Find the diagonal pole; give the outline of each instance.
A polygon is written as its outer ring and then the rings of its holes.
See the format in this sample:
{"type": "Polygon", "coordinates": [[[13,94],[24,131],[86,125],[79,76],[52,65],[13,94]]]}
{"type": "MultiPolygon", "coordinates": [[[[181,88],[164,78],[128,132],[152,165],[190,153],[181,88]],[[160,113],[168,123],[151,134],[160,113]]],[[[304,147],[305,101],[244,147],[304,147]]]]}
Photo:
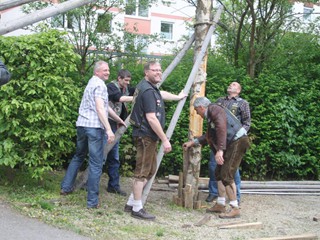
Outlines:
{"type": "MultiPolygon", "coordinates": [[[[209,44],[213,33],[216,27],[217,22],[219,21],[220,17],[223,8],[221,5],[218,9],[213,21],[213,23],[210,27],[204,40],[203,44],[190,74],[186,85],[183,91],[184,91],[185,94],[188,94],[193,84],[193,82],[195,78],[199,68],[202,62],[202,60],[206,54],[207,50],[209,44]]],[[[161,144],[157,157],[157,168],[156,172],[153,176],[147,183],[144,188],[143,192],[142,199],[143,204],[145,204],[153,182],[155,178],[157,172],[161,163],[162,159],[164,155],[163,147],[161,144]]],[[[171,120],[170,124],[166,133],[166,136],[170,139],[184,105],[186,101],[186,97],[185,99],[180,100],[173,116],[171,120]]]]}
{"type": "MultiPolygon", "coordinates": [[[[161,85],[169,75],[179,63],[186,53],[189,50],[193,43],[195,39],[195,35],[193,34],[190,38],[185,44],[181,50],[162,74],[162,80],[159,85],[161,85]]],[[[107,144],[104,148],[104,159],[106,159],[108,154],[115,144],[119,141],[121,137],[125,132],[128,127],[130,127],[131,123],[129,122],[130,116],[130,115],[126,118],[125,123],[127,127],[122,126],[118,128],[115,134],[115,139],[111,144],[107,144]]],[[[83,173],[79,177],[79,178],[76,183],[75,189],[79,189],[83,187],[86,183],[88,178],[88,174],[89,168],[88,166],[83,173]]]]}
{"type": "Polygon", "coordinates": [[[66,12],[75,8],[83,6],[87,4],[97,2],[97,0],[70,0],[65,2],[48,7],[44,9],[38,10],[34,12],[20,18],[16,20],[7,22],[1,24],[0,29],[0,35],[2,35],[32,24],[53,16],[66,12]]]}

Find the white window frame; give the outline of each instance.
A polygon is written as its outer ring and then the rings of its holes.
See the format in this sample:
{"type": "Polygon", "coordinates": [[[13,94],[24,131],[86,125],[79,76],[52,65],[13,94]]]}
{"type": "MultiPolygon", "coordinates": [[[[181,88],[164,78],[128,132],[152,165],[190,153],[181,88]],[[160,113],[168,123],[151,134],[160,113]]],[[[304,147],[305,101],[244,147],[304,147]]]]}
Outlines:
{"type": "MultiPolygon", "coordinates": [[[[130,16],[145,18],[148,18],[149,16],[149,8],[150,10],[149,6],[148,6],[146,11],[143,12],[146,12],[146,16],[141,14],[140,11],[139,0],[132,0],[130,1],[135,1],[135,5],[136,5],[135,7],[134,14],[127,14],[126,10],[125,13],[125,15],[130,16]]],[[[131,0],[126,0],[126,4],[127,3],[131,0]]]]}
{"type": "Polygon", "coordinates": [[[309,7],[304,7],[303,10],[303,20],[307,21],[311,21],[313,10],[314,12],[314,9],[309,7]]]}
{"type": "Polygon", "coordinates": [[[171,22],[161,21],[160,26],[160,34],[163,39],[168,40],[173,40],[173,27],[174,23],[171,22]],[[163,24],[167,24],[169,27],[169,32],[163,32],[162,30],[163,24]]]}

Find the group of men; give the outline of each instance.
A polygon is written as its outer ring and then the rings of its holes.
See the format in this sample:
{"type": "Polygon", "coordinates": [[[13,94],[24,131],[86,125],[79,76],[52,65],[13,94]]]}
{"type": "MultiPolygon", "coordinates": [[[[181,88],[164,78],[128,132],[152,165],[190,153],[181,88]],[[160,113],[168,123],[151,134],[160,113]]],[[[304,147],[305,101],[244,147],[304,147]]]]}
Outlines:
{"type": "MultiPolygon", "coordinates": [[[[76,123],[77,129],[77,141],[76,152],[71,161],[61,184],[60,194],[65,195],[72,193],[74,189],[74,185],[77,174],[87,155],[89,168],[87,187],[87,208],[99,208],[99,182],[105,164],[109,178],[107,191],[124,196],[128,195],[120,188],[119,179],[119,141],[115,144],[107,156],[103,155],[105,143],[110,144],[115,140],[115,133],[118,127],[125,124],[124,120],[128,116],[127,103],[133,102],[130,120],[133,128],[132,135],[137,150],[132,191],[124,208],[125,212],[130,212],[132,217],[147,220],[154,220],[155,216],[147,212],[143,206],[142,199],[143,190],[147,182],[156,174],[157,164],[156,158],[159,139],[162,143],[165,154],[172,150],[171,144],[164,131],[165,121],[165,115],[164,100],[171,100],[180,101],[188,96],[181,91],[178,95],[159,90],[158,85],[162,79],[162,73],[161,64],[153,60],[144,65],[144,79],[134,88],[130,87],[131,75],[128,70],[120,70],[116,81],[113,81],[106,85],[110,73],[108,63],[100,61],[95,64],[93,77],[89,81],[84,91],[79,110],[79,115],[76,123]]],[[[208,121],[208,129],[206,134],[182,145],[185,149],[199,144],[203,145],[209,144],[212,150],[212,156],[210,160],[210,193],[207,200],[212,201],[217,196],[217,203],[206,211],[220,213],[220,217],[232,218],[240,215],[237,191],[234,179],[242,158],[249,146],[247,132],[250,126],[250,112],[248,103],[239,96],[242,87],[236,82],[232,82],[228,88],[229,97],[223,99],[219,99],[217,103],[212,103],[205,97],[196,98],[193,104],[196,112],[208,121]],[[231,210],[226,212],[226,198],[226,194],[230,202],[231,210]],[[216,166],[212,163],[216,161],[216,166]]]]}
{"type": "MultiPolygon", "coordinates": [[[[128,117],[127,103],[134,101],[130,119],[133,129],[133,138],[137,150],[132,191],[124,208],[125,212],[130,212],[133,217],[146,220],[154,220],[155,216],[146,212],[143,206],[142,199],[143,190],[147,182],[156,174],[157,164],[156,160],[158,143],[160,139],[165,153],[169,153],[172,149],[171,143],[164,132],[165,120],[164,100],[173,100],[178,101],[188,96],[181,91],[178,95],[159,90],[158,85],[162,79],[162,71],[160,63],[153,61],[146,63],[144,67],[144,78],[135,88],[130,87],[131,73],[123,69],[118,72],[117,80],[110,82],[107,86],[105,82],[109,79],[110,72],[108,63],[99,60],[94,66],[93,75],[85,88],[79,109],[79,115],[76,123],[77,129],[77,142],[76,151],[71,161],[61,184],[60,195],[66,195],[73,192],[77,174],[87,155],[89,168],[87,187],[87,208],[99,208],[99,187],[103,166],[106,165],[109,180],[107,188],[108,192],[123,195],[128,195],[120,188],[119,173],[120,164],[119,155],[119,141],[115,143],[108,155],[104,157],[104,150],[105,144],[111,144],[115,139],[115,133],[118,127],[125,124],[124,120],[128,117]],[[133,96],[135,92],[135,100],[133,96]]],[[[207,212],[220,213],[219,218],[234,218],[240,216],[239,206],[240,202],[240,186],[241,182],[239,168],[243,156],[249,147],[249,140],[247,134],[250,128],[251,120],[249,103],[240,97],[241,87],[239,83],[233,81],[227,88],[228,96],[219,98],[216,103],[212,103],[205,97],[196,98],[193,103],[195,111],[203,118],[207,120],[208,125],[207,132],[203,135],[183,144],[185,149],[195,146],[208,144],[211,149],[209,164],[209,194],[206,201],[211,202],[216,199],[216,204],[206,210],[207,212]],[[227,212],[226,205],[226,195],[231,208],[227,212]]],[[[9,82],[11,76],[5,65],[0,61],[0,86],[9,82]]]]}

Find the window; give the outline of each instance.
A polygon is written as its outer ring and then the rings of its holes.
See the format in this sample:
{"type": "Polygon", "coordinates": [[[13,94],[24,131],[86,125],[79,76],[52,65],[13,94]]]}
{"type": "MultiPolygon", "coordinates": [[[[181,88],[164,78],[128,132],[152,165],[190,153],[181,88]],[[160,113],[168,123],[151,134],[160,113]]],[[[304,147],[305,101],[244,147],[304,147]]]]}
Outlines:
{"type": "Polygon", "coordinates": [[[128,15],[143,17],[148,17],[149,10],[148,1],[146,0],[127,0],[127,3],[125,9],[125,13],[128,15]]]}
{"type": "Polygon", "coordinates": [[[61,14],[57,16],[56,16],[51,19],[51,23],[53,27],[58,28],[65,28],[77,30],[79,29],[79,21],[73,16],[71,15],[61,14]]]}
{"type": "Polygon", "coordinates": [[[168,40],[172,40],[173,38],[173,24],[171,23],[165,22],[161,22],[161,37],[168,40]]]}
{"type": "Polygon", "coordinates": [[[112,16],[113,15],[104,13],[105,14],[98,14],[97,23],[97,32],[102,33],[111,33],[112,29],[112,16]]]}
{"type": "Polygon", "coordinates": [[[55,16],[51,18],[51,21],[52,27],[57,28],[64,28],[64,22],[65,16],[64,14],[60,15],[62,14],[55,16]]]}
{"type": "Polygon", "coordinates": [[[309,21],[311,20],[311,14],[313,13],[314,9],[312,8],[304,7],[303,14],[303,19],[309,21]]]}
{"type": "Polygon", "coordinates": [[[148,36],[144,35],[133,34],[131,33],[125,32],[124,37],[124,42],[125,52],[133,52],[146,53],[149,41],[148,40],[148,36]]]}

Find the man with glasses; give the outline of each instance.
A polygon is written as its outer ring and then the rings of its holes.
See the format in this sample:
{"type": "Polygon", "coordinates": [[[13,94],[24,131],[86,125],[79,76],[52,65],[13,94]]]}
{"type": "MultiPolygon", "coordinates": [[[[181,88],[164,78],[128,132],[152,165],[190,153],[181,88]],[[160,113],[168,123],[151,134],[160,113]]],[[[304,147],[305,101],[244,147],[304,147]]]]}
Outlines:
{"type": "Polygon", "coordinates": [[[156,216],[147,213],[143,207],[142,200],[142,196],[143,190],[148,180],[150,180],[156,172],[157,166],[157,144],[160,138],[163,145],[164,153],[169,153],[172,149],[171,144],[164,132],[165,120],[165,113],[164,100],[180,100],[188,96],[182,92],[178,95],[172,94],[158,89],[157,84],[161,82],[162,78],[162,71],[160,63],[153,61],[151,61],[145,64],[144,69],[145,77],[136,87],[134,104],[130,119],[133,127],[133,137],[137,152],[136,155],[136,164],[134,173],[133,190],[125,206],[124,211],[131,212],[131,216],[139,219],[148,220],[154,220],[156,216]]]}
{"type": "MultiPolygon", "coordinates": [[[[122,69],[118,73],[117,80],[112,81],[107,85],[109,98],[109,105],[119,117],[123,120],[127,119],[128,113],[127,108],[127,104],[133,100],[133,95],[135,88],[129,86],[131,79],[131,74],[128,70],[122,69]]],[[[120,166],[119,153],[119,140],[113,147],[108,154],[106,160],[106,164],[105,164],[109,178],[107,189],[108,192],[118,194],[122,196],[128,195],[120,187],[120,177],[119,170],[120,166]]],[[[117,122],[110,117],[109,118],[109,122],[113,132],[115,133],[118,127],[117,122]]]]}

